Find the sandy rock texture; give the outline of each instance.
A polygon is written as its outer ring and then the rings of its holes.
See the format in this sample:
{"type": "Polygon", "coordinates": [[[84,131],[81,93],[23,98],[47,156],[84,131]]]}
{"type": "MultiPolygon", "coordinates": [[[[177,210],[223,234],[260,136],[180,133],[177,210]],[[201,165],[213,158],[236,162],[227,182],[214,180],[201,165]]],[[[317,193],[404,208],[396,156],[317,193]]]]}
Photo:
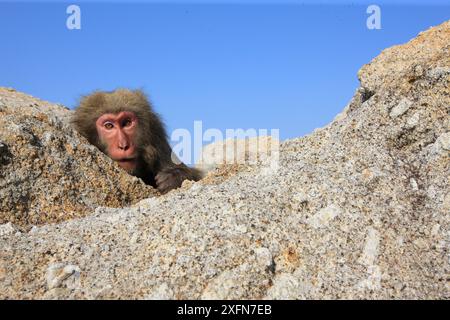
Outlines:
{"type": "Polygon", "coordinates": [[[281,143],[278,166],[264,165],[241,171],[221,181],[188,183],[164,196],[146,199],[129,208],[117,209],[99,207],[89,216],[56,224],[34,227],[29,233],[22,233],[9,223],[0,228],[0,298],[161,299],[231,299],[254,298],[272,299],[385,298],[450,299],[448,283],[449,267],[450,158],[450,85],[450,21],[422,33],[406,44],[387,49],[359,72],[360,86],[344,111],[329,125],[307,136],[281,143]]]}
{"type": "Polygon", "coordinates": [[[244,165],[249,166],[262,165],[266,165],[268,161],[278,161],[279,155],[280,141],[272,136],[258,136],[256,137],[248,137],[244,139],[229,139],[212,143],[207,145],[202,148],[201,153],[197,162],[196,167],[206,174],[224,166],[227,167],[235,165],[244,165]]]}
{"type": "Polygon", "coordinates": [[[64,107],[40,100],[7,88],[0,88],[0,223],[10,222],[25,228],[50,222],[57,222],[76,217],[84,216],[99,206],[124,207],[155,194],[153,188],[148,187],[139,180],[130,176],[73,130],[70,124],[71,111],[64,107]]]}

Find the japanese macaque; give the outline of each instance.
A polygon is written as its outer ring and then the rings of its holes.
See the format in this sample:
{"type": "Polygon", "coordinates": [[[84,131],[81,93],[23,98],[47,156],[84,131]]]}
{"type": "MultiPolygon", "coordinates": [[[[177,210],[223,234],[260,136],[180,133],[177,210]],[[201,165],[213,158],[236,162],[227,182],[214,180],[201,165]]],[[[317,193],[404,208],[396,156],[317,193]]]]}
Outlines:
{"type": "Polygon", "coordinates": [[[136,90],[119,89],[111,92],[105,92],[97,91],[82,98],[79,105],[76,109],[72,121],[77,131],[82,135],[87,138],[90,143],[96,146],[129,173],[142,179],[145,183],[157,188],[163,194],[175,188],[179,188],[185,179],[197,181],[203,176],[199,170],[191,168],[180,162],[176,163],[172,162],[172,153],[164,126],[159,116],[154,112],[150,102],[142,91],[136,90]]]}

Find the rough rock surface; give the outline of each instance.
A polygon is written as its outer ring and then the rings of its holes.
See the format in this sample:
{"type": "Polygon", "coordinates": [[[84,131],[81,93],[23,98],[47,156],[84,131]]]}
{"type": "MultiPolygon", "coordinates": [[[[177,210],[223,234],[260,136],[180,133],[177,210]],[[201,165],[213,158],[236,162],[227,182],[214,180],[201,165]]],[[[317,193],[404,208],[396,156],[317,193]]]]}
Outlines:
{"type": "Polygon", "coordinates": [[[212,171],[221,166],[242,165],[242,164],[251,166],[256,165],[265,165],[268,161],[278,159],[280,141],[272,136],[259,136],[255,137],[248,137],[244,139],[228,139],[209,144],[202,148],[201,153],[195,166],[205,173],[212,171]]]}
{"type": "Polygon", "coordinates": [[[99,206],[124,207],[155,194],[154,190],[126,173],[71,128],[70,123],[71,112],[64,107],[39,100],[8,88],[0,88],[0,223],[12,222],[22,227],[60,221],[75,217],[84,216],[99,206]]]}
{"type": "Polygon", "coordinates": [[[219,183],[198,182],[160,197],[152,197],[126,209],[99,208],[90,216],[57,224],[35,227],[28,233],[17,232],[12,225],[5,225],[0,233],[0,298],[142,298],[146,299],[241,298],[297,299],[312,298],[448,298],[450,192],[449,187],[450,107],[450,21],[420,34],[407,44],[388,49],[360,71],[361,86],[345,110],[329,125],[305,137],[284,142],[281,146],[279,167],[263,166],[238,173],[219,183]]]}

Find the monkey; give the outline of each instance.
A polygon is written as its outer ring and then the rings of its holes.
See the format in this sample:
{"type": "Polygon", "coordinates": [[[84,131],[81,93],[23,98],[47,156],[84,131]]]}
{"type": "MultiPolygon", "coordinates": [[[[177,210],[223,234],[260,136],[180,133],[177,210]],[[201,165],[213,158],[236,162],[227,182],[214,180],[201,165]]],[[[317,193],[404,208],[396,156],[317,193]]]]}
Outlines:
{"type": "Polygon", "coordinates": [[[142,90],[120,89],[112,91],[95,91],[88,95],[82,96],[78,105],[75,109],[72,119],[72,123],[77,131],[100,150],[108,156],[128,173],[142,179],[145,183],[154,187],[163,195],[173,189],[180,187],[184,180],[199,181],[202,177],[202,171],[189,167],[177,159],[175,164],[172,160],[172,151],[168,141],[166,130],[161,118],[154,110],[150,101],[142,90]]]}

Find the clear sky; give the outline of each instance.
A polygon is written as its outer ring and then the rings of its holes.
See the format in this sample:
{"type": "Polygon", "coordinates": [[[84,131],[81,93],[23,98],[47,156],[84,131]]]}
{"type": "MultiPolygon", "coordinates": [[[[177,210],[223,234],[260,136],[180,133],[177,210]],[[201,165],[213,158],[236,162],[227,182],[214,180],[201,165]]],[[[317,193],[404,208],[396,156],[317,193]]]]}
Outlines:
{"type": "Polygon", "coordinates": [[[357,71],[385,48],[409,41],[421,31],[450,19],[450,1],[374,1],[381,9],[381,30],[369,30],[366,26],[368,1],[339,1],[340,5],[331,5],[332,1],[322,1],[322,5],[309,5],[315,1],[223,1],[219,4],[208,1],[172,1],[168,3],[149,1],[128,2],[112,1],[45,2],[39,1],[10,2],[0,0],[0,86],[12,87],[43,99],[74,107],[79,97],[95,89],[110,90],[118,87],[141,88],[148,93],[157,111],[164,117],[169,133],[176,128],[185,128],[192,131],[194,119],[203,121],[203,128],[217,128],[225,132],[226,128],[280,129],[280,138],[285,139],[304,135],[330,122],[346,105],[358,86],[357,71]],[[81,7],[81,30],[69,30],[66,26],[66,8],[73,2],[81,7]]]}

